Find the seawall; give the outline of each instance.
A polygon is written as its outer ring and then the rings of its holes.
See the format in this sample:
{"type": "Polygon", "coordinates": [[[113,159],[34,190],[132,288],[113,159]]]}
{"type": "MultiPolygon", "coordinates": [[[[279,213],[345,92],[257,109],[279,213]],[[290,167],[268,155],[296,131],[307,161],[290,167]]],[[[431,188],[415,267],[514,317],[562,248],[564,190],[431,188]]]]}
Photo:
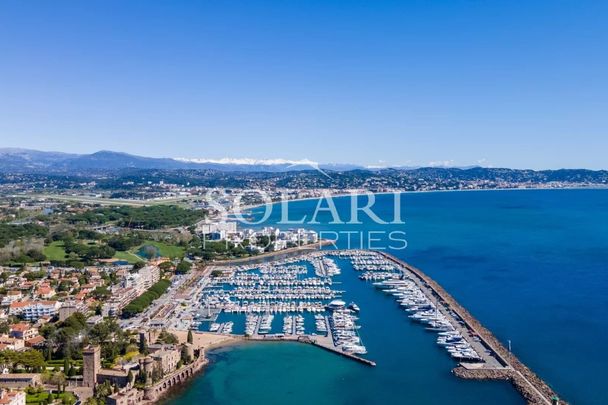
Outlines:
{"type": "Polygon", "coordinates": [[[496,356],[505,367],[501,369],[466,369],[461,366],[454,369],[454,374],[462,378],[487,379],[503,379],[511,381],[514,386],[530,404],[552,404],[557,397],[556,393],[540,378],[504,347],[497,338],[476,319],[435,281],[417,268],[385,252],[378,252],[383,256],[409,271],[425,283],[434,293],[439,298],[464,321],[468,328],[475,332],[483,342],[496,356]]]}

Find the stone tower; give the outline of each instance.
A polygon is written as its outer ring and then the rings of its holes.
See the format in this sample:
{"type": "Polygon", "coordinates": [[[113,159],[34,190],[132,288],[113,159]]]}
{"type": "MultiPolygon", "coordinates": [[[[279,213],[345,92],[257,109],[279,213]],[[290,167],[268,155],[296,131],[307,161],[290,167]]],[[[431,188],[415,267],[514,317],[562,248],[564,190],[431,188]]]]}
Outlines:
{"type": "Polygon", "coordinates": [[[95,387],[97,380],[97,374],[101,368],[100,347],[98,346],[88,346],[83,349],[83,382],[84,386],[89,387],[95,387]]]}

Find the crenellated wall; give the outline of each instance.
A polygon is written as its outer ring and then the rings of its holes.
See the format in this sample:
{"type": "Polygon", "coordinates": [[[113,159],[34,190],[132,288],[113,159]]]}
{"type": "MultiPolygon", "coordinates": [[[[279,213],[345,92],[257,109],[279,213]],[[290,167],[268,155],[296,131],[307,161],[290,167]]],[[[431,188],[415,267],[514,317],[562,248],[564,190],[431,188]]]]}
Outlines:
{"type": "Polygon", "coordinates": [[[153,385],[144,389],[144,401],[154,402],[166,394],[170,389],[183,383],[194,376],[208,362],[201,350],[201,352],[197,359],[192,363],[183,367],[171,374],[165,377],[160,381],[153,385]]]}

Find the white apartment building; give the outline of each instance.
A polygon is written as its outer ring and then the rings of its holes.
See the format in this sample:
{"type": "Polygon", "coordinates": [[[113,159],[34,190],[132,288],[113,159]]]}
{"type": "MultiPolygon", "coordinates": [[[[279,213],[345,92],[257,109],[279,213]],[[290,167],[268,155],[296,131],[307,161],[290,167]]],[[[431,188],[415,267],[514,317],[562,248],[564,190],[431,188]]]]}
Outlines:
{"type": "Polygon", "coordinates": [[[28,321],[35,321],[42,317],[47,316],[51,317],[55,315],[60,307],[60,303],[56,301],[20,301],[11,303],[9,309],[9,315],[21,316],[28,321]]]}
{"type": "Polygon", "coordinates": [[[138,295],[142,294],[144,292],[157,282],[160,280],[160,268],[157,266],[145,266],[136,273],[128,275],[123,281],[122,286],[125,288],[133,288],[136,290],[138,295]]]}

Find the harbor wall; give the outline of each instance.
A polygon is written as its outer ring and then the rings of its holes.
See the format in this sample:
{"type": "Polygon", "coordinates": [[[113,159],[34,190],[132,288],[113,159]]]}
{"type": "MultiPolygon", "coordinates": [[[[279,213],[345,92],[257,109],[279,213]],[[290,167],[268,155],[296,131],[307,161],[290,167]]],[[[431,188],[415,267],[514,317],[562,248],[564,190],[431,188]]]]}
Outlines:
{"type": "MultiPolygon", "coordinates": [[[[462,319],[468,327],[478,335],[483,342],[507,368],[511,368],[510,381],[530,404],[551,404],[553,398],[557,398],[556,393],[539,377],[507,350],[493,334],[489,331],[436,282],[420,270],[399,259],[385,252],[378,252],[386,258],[405,268],[427,284],[430,289],[462,319]]],[[[485,373],[478,370],[466,370],[468,372],[458,371],[456,375],[484,379],[496,373],[485,373]]],[[[484,371],[497,371],[488,369],[484,371]]]]}

